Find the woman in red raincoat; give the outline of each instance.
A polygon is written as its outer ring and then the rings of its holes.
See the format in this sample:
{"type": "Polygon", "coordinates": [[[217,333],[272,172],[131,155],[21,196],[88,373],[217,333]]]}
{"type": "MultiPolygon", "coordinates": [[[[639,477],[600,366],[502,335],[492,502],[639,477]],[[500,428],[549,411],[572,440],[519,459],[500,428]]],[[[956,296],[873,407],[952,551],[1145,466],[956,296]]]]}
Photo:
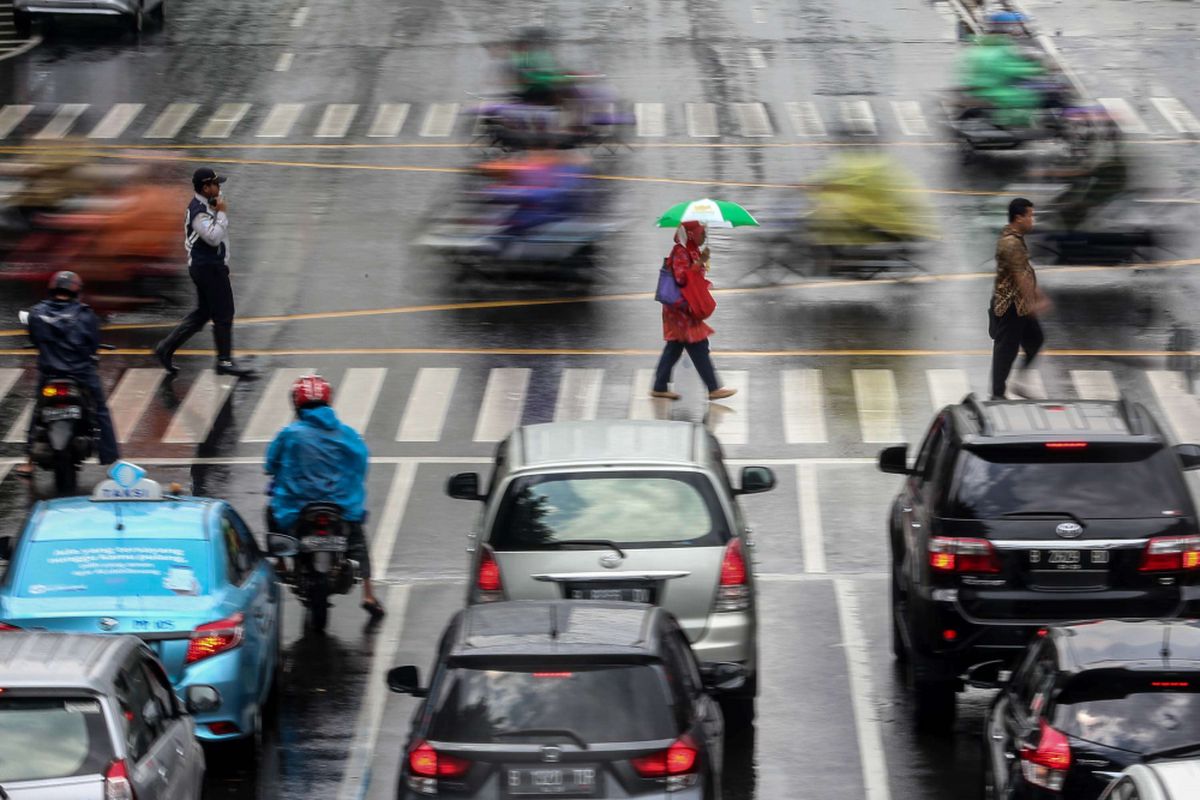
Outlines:
{"type": "Polygon", "coordinates": [[[651,396],[676,400],[680,398],[679,394],[669,390],[673,368],[685,349],[709,391],[709,399],[714,400],[728,397],[736,393],[735,389],[721,387],[711,360],[708,337],[715,331],[705,323],[717,306],[710,290],[711,284],[705,276],[708,266],[707,251],[701,252],[706,236],[702,223],[689,221],[682,224],[675,234],[675,245],[669,258],[675,279],[681,290],[683,302],[675,307],[662,306],[663,328],[666,344],[658,364],[651,396]]]}

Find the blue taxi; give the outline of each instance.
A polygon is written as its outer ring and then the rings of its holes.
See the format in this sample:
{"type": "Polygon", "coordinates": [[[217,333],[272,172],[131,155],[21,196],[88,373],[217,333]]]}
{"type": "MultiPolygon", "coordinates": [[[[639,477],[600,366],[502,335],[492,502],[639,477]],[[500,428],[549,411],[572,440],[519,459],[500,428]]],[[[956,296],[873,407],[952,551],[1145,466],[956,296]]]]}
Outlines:
{"type": "Polygon", "coordinates": [[[197,736],[204,740],[242,740],[251,754],[261,732],[264,710],[273,687],[280,656],[281,595],[272,565],[264,558],[246,524],[232,507],[220,500],[168,495],[137,466],[119,461],[89,497],[63,498],[37,503],[19,537],[0,537],[0,557],[10,558],[10,567],[0,583],[0,631],[20,630],[131,634],[141,637],[157,653],[180,697],[190,685],[209,685],[220,691],[220,706],[196,717],[197,736]]]}

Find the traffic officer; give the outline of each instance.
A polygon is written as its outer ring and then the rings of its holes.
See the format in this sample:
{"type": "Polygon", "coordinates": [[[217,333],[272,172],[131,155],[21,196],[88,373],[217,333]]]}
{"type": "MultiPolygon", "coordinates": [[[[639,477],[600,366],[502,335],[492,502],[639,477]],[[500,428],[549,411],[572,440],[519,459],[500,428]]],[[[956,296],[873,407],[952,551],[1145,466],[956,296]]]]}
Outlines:
{"type": "Polygon", "coordinates": [[[253,371],[237,364],[232,358],[232,323],[235,310],[228,263],[229,252],[227,204],[220,192],[226,177],[219,177],[211,168],[201,167],[193,173],[194,198],[190,201],[185,218],[185,248],[188,254],[189,273],[197,289],[197,305],[168,336],[155,347],[155,354],[165,370],[172,376],[179,371],[172,358],[176,350],[211,320],[217,354],[216,369],[217,374],[254,377],[253,371]]]}

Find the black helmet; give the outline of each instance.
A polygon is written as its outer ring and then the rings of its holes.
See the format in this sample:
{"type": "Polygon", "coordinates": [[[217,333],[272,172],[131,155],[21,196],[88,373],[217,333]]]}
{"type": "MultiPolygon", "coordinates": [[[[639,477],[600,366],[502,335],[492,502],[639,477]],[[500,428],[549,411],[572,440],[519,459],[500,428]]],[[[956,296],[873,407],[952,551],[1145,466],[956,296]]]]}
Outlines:
{"type": "Polygon", "coordinates": [[[57,271],[51,278],[49,282],[48,287],[51,293],[67,293],[77,297],[82,289],[83,283],[79,276],[74,271],[57,271]]]}

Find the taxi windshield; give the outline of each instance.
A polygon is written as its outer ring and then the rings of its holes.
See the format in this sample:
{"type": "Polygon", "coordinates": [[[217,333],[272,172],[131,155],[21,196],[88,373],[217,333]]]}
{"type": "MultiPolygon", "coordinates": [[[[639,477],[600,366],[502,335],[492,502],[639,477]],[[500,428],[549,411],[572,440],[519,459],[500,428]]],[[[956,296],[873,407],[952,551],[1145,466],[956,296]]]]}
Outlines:
{"type": "Polygon", "coordinates": [[[199,540],[131,540],[103,540],[99,541],[81,540],[30,542],[21,548],[15,591],[18,596],[30,598],[47,598],[139,595],[152,597],[194,596],[207,594],[210,588],[210,569],[207,543],[199,540]]]}

